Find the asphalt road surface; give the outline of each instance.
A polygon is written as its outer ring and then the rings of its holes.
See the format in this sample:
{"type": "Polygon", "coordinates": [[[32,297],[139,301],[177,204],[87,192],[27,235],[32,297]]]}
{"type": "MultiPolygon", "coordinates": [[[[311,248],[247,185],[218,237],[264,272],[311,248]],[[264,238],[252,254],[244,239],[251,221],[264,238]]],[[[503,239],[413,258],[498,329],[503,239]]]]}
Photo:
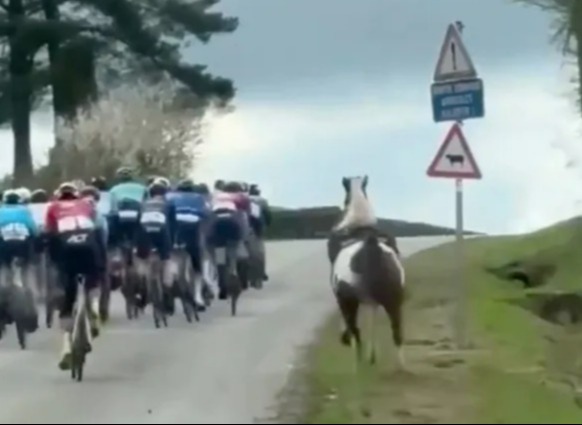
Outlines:
{"type": "MultiPolygon", "coordinates": [[[[217,304],[203,316],[201,323],[188,325],[181,313],[172,318],[168,329],[155,330],[150,312],[135,323],[125,320],[123,303],[119,295],[114,298],[112,322],[105,329],[88,361],[84,383],[71,382],[68,374],[57,369],[60,336],[57,332],[43,329],[31,337],[29,351],[19,351],[13,330],[0,343],[0,424],[34,424],[103,424],[180,424],[213,423],[244,424],[268,420],[272,416],[277,394],[283,386],[298,350],[313,337],[313,330],[334,307],[329,284],[329,271],[323,241],[273,242],[268,247],[270,281],[262,292],[250,291],[242,297],[239,317],[230,318],[226,303],[217,304]]],[[[403,253],[408,254],[450,240],[449,237],[403,239],[399,241],[403,253]]]]}

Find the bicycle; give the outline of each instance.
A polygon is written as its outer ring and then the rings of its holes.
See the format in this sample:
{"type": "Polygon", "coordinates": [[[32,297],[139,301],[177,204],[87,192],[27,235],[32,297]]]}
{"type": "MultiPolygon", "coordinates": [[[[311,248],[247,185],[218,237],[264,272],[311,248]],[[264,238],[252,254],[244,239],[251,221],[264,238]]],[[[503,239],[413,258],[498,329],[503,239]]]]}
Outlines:
{"type": "Polygon", "coordinates": [[[9,291],[8,306],[8,313],[14,322],[18,341],[22,350],[27,349],[27,335],[36,331],[38,327],[38,317],[35,304],[34,295],[29,286],[30,282],[25,283],[24,274],[24,267],[23,260],[17,258],[13,259],[8,270],[9,291]]]}
{"type": "Polygon", "coordinates": [[[135,270],[134,265],[135,261],[133,255],[134,250],[131,242],[126,239],[121,246],[121,252],[123,260],[122,285],[122,293],[124,296],[126,304],[126,315],[129,320],[138,319],[140,312],[140,307],[138,301],[138,295],[143,296],[143,294],[139,289],[139,279],[135,270]]]}
{"type": "Polygon", "coordinates": [[[80,382],[83,380],[84,368],[87,356],[92,350],[92,340],[91,325],[89,315],[89,299],[86,287],[86,277],[82,274],[78,274],[75,279],[78,286],[76,304],[73,313],[73,329],[71,333],[71,379],[80,382]]]}
{"type": "Polygon", "coordinates": [[[149,262],[149,272],[146,278],[148,291],[151,295],[152,306],[154,322],[156,328],[160,328],[163,322],[164,327],[168,327],[168,323],[165,305],[164,303],[162,286],[163,276],[163,271],[162,262],[156,249],[154,249],[150,255],[149,262]]]}
{"type": "Polygon", "coordinates": [[[216,269],[220,287],[225,288],[231,304],[231,314],[233,317],[237,315],[238,305],[238,301],[243,291],[243,286],[238,273],[236,254],[236,247],[229,244],[227,246],[214,248],[216,269]]]}
{"type": "Polygon", "coordinates": [[[177,290],[182,303],[185,316],[188,323],[192,323],[192,317],[199,323],[200,319],[195,301],[195,287],[196,283],[189,253],[188,253],[184,244],[177,244],[175,247],[175,255],[177,256],[178,268],[177,290]]]}

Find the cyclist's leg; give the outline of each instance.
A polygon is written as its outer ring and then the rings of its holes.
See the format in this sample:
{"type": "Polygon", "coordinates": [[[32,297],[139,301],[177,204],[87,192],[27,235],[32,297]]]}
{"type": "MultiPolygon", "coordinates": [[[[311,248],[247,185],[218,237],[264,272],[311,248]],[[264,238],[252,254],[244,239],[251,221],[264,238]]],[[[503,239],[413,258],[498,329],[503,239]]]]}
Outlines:
{"type": "Polygon", "coordinates": [[[175,293],[173,289],[175,280],[175,269],[174,265],[171,261],[172,243],[168,229],[164,229],[153,236],[153,241],[158,251],[162,267],[162,281],[164,302],[166,306],[167,311],[171,316],[175,311],[175,293]]]}
{"type": "Polygon", "coordinates": [[[200,231],[198,226],[194,226],[188,231],[187,248],[191,263],[194,282],[194,300],[198,309],[203,311],[206,307],[202,293],[203,288],[202,269],[202,247],[200,231]]]}
{"type": "Polygon", "coordinates": [[[59,277],[58,281],[62,285],[64,292],[59,314],[61,329],[63,334],[63,338],[61,354],[59,366],[62,370],[68,370],[71,366],[71,335],[73,328],[73,312],[77,296],[77,283],[75,277],[75,269],[79,259],[75,252],[68,252],[62,251],[63,256],[57,264],[59,277]]]}
{"type": "Polygon", "coordinates": [[[9,284],[9,267],[12,261],[13,256],[11,244],[3,241],[1,241],[0,244],[0,288],[8,288],[9,284]]]}
{"type": "Polygon", "coordinates": [[[10,252],[10,244],[0,241],[0,332],[3,330],[4,324],[8,324],[12,321],[9,316],[9,301],[10,297],[9,295],[10,287],[9,289],[10,281],[9,282],[10,274],[10,265],[12,261],[12,255],[10,252]]]}
{"type": "Polygon", "coordinates": [[[201,280],[203,287],[205,298],[210,299],[214,299],[214,281],[212,269],[215,266],[211,259],[210,248],[209,250],[208,218],[200,223],[199,228],[198,242],[201,273],[201,280]]]}
{"type": "Polygon", "coordinates": [[[100,296],[102,288],[105,283],[107,268],[107,257],[104,234],[101,229],[96,229],[91,239],[90,244],[87,248],[83,265],[88,278],[86,283],[86,287],[89,299],[92,332],[96,336],[99,334],[101,321],[100,312],[100,296]]]}
{"type": "Polygon", "coordinates": [[[231,220],[231,225],[232,229],[227,244],[227,270],[230,275],[238,276],[238,270],[237,266],[240,252],[240,247],[244,240],[244,230],[240,216],[233,216],[231,220]]]}
{"type": "Polygon", "coordinates": [[[144,309],[149,301],[148,298],[148,294],[147,279],[149,271],[149,260],[152,244],[148,233],[140,226],[137,231],[135,247],[136,247],[135,264],[135,270],[139,280],[142,291],[139,301],[139,307],[144,309]]]}
{"type": "Polygon", "coordinates": [[[253,230],[255,235],[255,243],[256,253],[259,257],[261,261],[262,265],[262,272],[264,280],[268,280],[268,276],[266,272],[266,255],[264,237],[264,223],[262,218],[253,218],[252,225],[253,230]]]}

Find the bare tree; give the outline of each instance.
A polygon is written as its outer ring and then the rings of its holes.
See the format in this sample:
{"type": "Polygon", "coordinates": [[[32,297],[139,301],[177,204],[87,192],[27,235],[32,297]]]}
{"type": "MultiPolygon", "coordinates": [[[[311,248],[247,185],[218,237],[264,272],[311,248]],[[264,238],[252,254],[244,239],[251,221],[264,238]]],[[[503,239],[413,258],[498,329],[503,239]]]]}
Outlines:
{"type": "Polygon", "coordinates": [[[202,142],[201,134],[202,126],[202,109],[195,106],[189,106],[187,102],[177,102],[175,96],[176,90],[169,82],[162,82],[155,85],[140,83],[129,86],[122,86],[103,96],[88,109],[84,110],[72,121],[57,121],[55,131],[64,144],[58,153],[58,163],[59,179],[81,178],[85,179],[96,175],[111,176],[119,166],[125,165],[133,167],[142,174],[162,174],[174,178],[184,177],[192,172],[198,148],[202,142]]]}

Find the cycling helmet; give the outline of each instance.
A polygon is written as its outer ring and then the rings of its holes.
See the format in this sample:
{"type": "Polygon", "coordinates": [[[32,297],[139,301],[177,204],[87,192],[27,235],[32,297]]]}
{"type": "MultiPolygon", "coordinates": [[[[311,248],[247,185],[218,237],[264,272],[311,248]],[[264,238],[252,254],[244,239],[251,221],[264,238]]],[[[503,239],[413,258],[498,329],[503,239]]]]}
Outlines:
{"type": "Polygon", "coordinates": [[[90,186],[91,186],[95,187],[98,191],[105,191],[108,189],[107,184],[107,182],[105,178],[101,176],[97,177],[93,177],[90,182],[90,186]]]}
{"type": "Polygon", "coordinates": [[[161,196],[165,196],[168,191],[168,187],[162,183],[156,180],[148,187],[148,193],[150,197],[161,196]]]}
{"type": "Polygon", "coordinates": [[[2,199],[4,204],[13,205],[21,203],[21,198],[19,194],[16,190],[8,190],[4,192],[3,197],[2,199]]]}
{"type": "Polygon", "coordinates": [[[156,177],[152,184],[158,183],[159,184],[164,186],[168,189],[172,188],[171,187],[171,182],[167,178],[159,176],[160,177],[156,177]]]}
{"type": "Polygon", "coordinates": [[[217,190],[223,190],[223,189],[225,185],[225,181],[220,179],[215,181],[214,188],[217,190]]]}
{"type": "Polygon", "coordinates": [[[234,181],[225,184],[222,190],[225,192],[232,193],[239,193],[244,191],[242,184],[238,182],[234,181]]]}
{"type": "Polygon", "coordinates": [[[258,185],[256,184],[251,184],[249,188],[249,194],[252,196],[260,196],[261,194],[261,190],[260,190],[258,185]]]}
{"type": "Polygon", "coordinates": [[[201,195],[209,195],[210,193],[210,191],[208,185],[204,183],[200,183],[200,184],[195,185],[195,192],[201,195]]]}
{"type": "Polygon", "coordinates": [[[123,181],[128,181],[133,179],[133,171],[130,167],[124,166],[125,167],[120,167],[116,172],[116,176],[118,180],[123,181]]]}
{"type": "Polygon", "coordinates": [[[75,184],[71,182],[65,182],[60,185],[56,191],[55,194],[58,200],[71,199],[76,199],[80,196],[77,188],[75,184]]]}
{"type": "Polygon", "coordinates": [[[95,201],[97,203],[100,199],[100,192],[98,188],[94,186],[86,186],[80,191],[80,196],[84,198],[89,197],[95,201]]]}
{"type": "Polygon", "coordinates": [[[30,200],[31,203],[39,204],[37,203],[45,203],[49,201],[49,197],[47,192],[43,189],[37,189],[32,192],[30,200]]]}
{"type": "Polygon", "coordinates": [[[185,179],[181,181],[177,185],[176,189],[179,191],[184,192],[195,192],[197,187],[191,179],[185,179]]]}
{"type": "Polygon", "coordinates": [[[19,195],[21,203],[27,203],[29,202],[31,197],[31,193],[29,189],[25,187],[21,187],[17,189],[15,189],[15,192],[19,195]]]}

